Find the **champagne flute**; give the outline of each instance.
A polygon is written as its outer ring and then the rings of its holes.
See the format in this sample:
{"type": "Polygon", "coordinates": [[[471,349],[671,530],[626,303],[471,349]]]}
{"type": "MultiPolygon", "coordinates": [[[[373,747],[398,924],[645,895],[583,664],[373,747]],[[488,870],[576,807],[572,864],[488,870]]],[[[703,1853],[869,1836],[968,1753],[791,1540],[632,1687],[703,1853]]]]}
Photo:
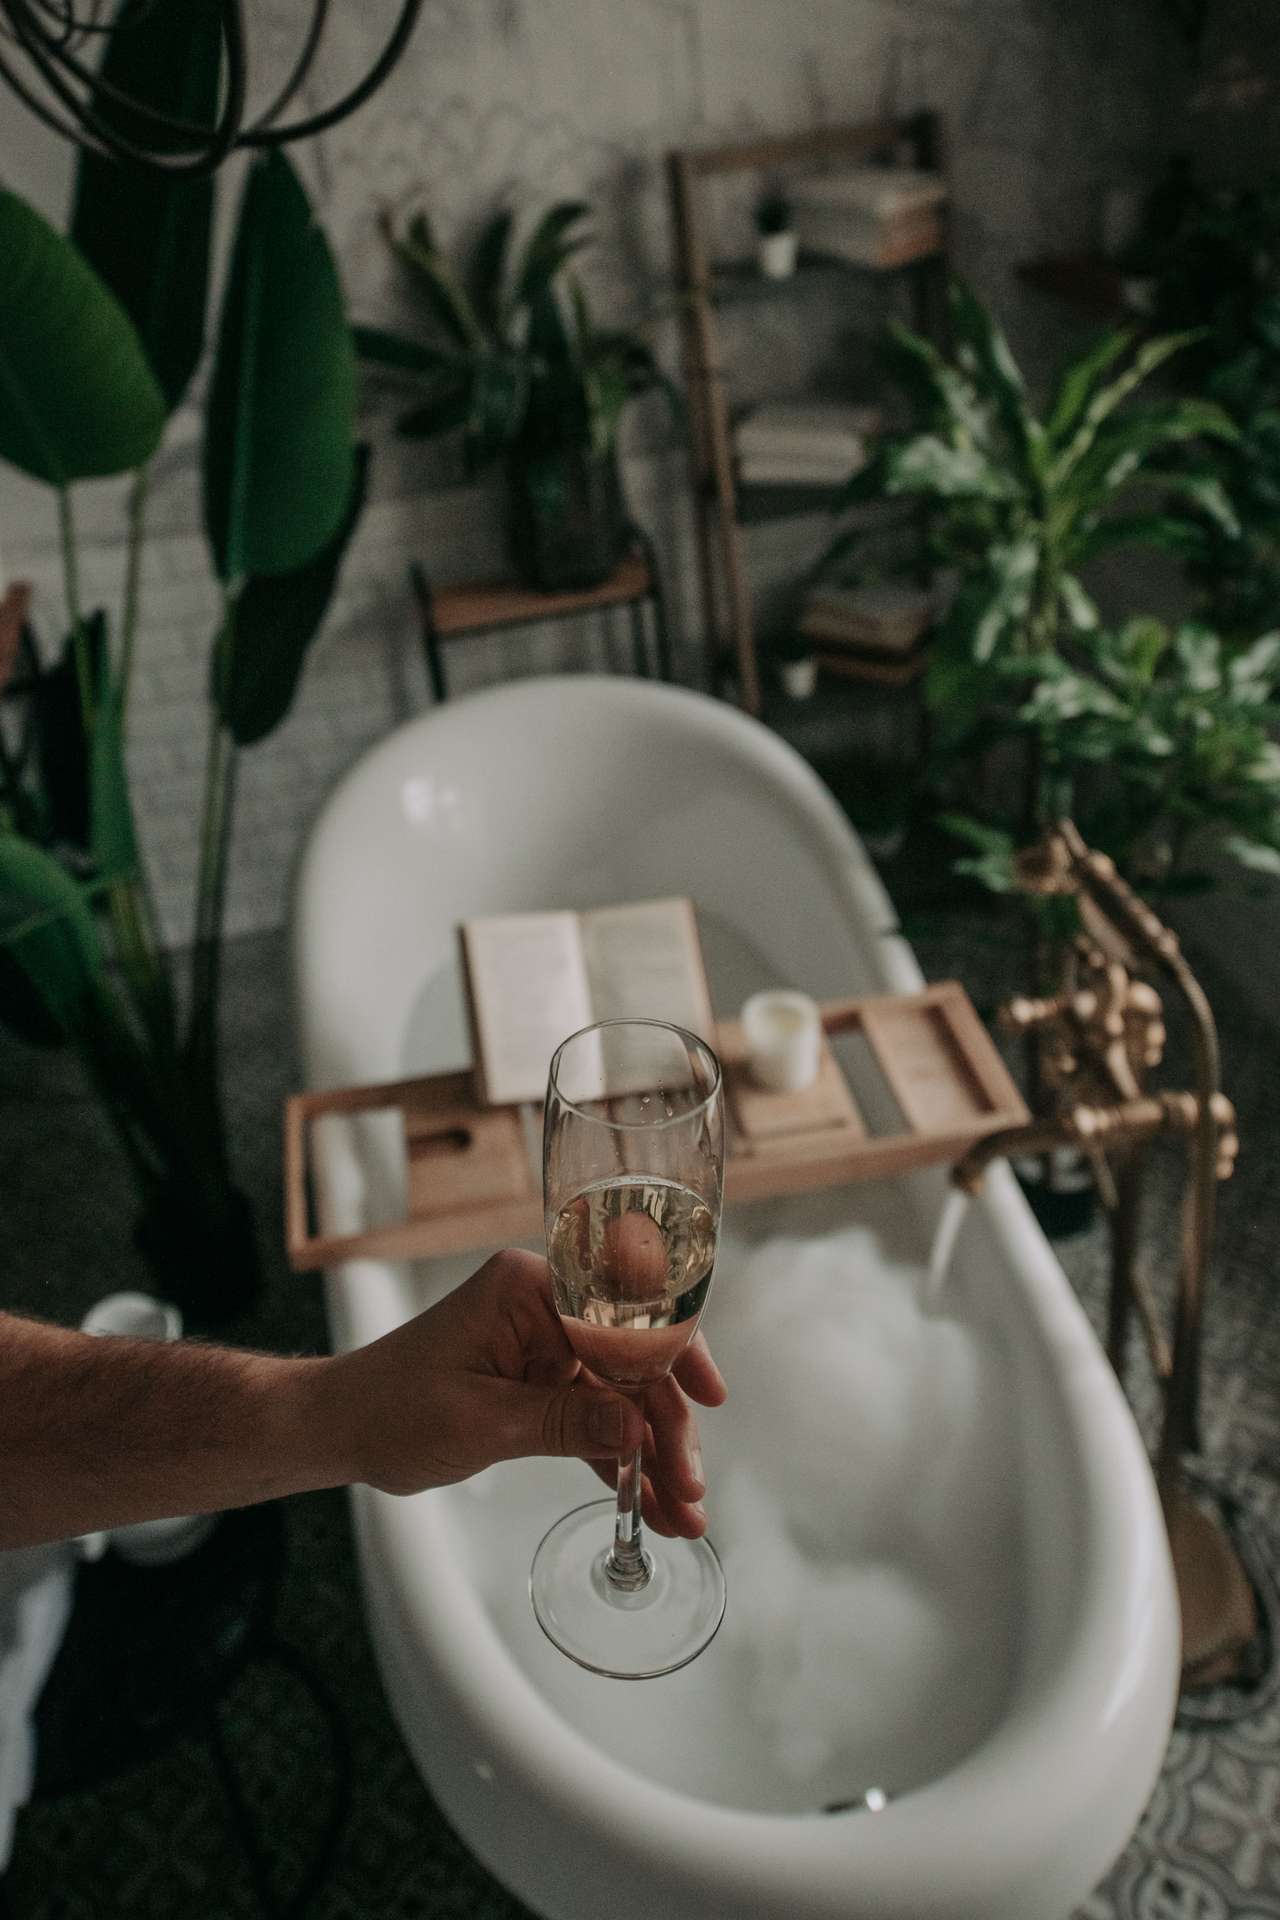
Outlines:
{"type": "MultiPolygon", "coordinates": [[[[710,1046],[689,1032],[655,1020],[615,1020],[589,1027],[565,1040],[552,1059],[545,1105],[543,1154],[545,1223],[556,1304],[574,1351],[591,1374],[643,1402],[646,1390],[667,1375],[696,1332],[711,1282],[721,1207],[724,1127],[720,1066],[710,1046]]],[[[724,1616],[725,1584],[719,1560],[708,1539],[646,1542],[641,1525],[641,1454],[619,1460],[616,1502],[593,1501],[563,1516],[545,1535],[533,1560],[530,1587],[535,1616],[552,1642],[584,1668],[617,1678],[651,1678],[684,1666],[707,1646],[724,1616]]]]}

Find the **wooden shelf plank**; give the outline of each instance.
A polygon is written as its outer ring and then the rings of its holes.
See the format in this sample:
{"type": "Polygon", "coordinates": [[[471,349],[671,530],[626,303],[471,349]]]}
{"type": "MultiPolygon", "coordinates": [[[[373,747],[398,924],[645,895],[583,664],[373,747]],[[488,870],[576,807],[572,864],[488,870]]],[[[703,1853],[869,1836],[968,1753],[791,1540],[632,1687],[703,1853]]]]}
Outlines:
{"type": "Polygon", "coordinates": [[[926,644],[905,656],[880,656],[815,646],[813,656],[820,670],[848,680],[863,681],[890,687],[904,687],[912,684],[921,677],[928,665],[929,650],[926,644]]]}
{"type": "Polygon", "coordinates": [[[934,245],[884,261],[856,261],[833,255],[802,249],[793,274],[779,279],[764,275],[754,259],[736,259],[714,263],[710,270],[710,298],[720,307],[782,297],[790,291],[811,289],[815,282],[845,278],[878,279],[942,257],[942,246],[934,245]]]}
{"type": "Polygon", "coordinates": [[[431,586],[431,602],[436,632],[443,638],[556,619],[633,602],[647,597],[652,591],[652,576],[647,560],[637,552],[626,556],[612,575],[605,582],[591,588],[544,593],[513,580],[431,586]]]}

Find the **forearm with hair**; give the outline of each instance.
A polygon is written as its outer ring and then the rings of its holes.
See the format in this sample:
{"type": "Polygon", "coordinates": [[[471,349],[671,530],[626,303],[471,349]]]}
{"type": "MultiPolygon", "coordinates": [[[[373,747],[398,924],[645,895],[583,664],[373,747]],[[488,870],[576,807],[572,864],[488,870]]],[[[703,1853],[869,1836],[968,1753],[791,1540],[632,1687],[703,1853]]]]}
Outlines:
{"type": "Polygon", "coordinates": [[[340,1483],[349,1477],[341,1435],[330,1418],[325,1388],[331,1362],[322,1358],[288,1358],[201,1345],[94,1336],[0,1313],[0,1548],[27,1545],[148,1519],[229,1508],[340,1483]]]}

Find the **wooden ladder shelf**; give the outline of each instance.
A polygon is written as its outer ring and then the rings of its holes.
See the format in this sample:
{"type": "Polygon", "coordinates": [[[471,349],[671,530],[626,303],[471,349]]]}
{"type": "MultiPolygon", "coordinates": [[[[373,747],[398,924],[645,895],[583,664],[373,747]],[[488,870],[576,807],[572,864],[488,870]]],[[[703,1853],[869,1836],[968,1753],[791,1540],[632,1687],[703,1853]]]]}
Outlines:
{"type": "MultiPolygon", "coordinates": [[[[724,1069],[728,1131],[725,1201],[730,1205],[859,1181],[891,1177],[955,1160],[985,1134],[1028,1121],[1027,1109],[962,985],[943,981],[913,995],[834,1000],[821,1007],[827,1041],[817,1079],[800,1094],[762,1092],[749,1077],[742,1031],[736,1022],[717,1023],[716,1046],[724,1069]],[[854,1033],[865,1041],[900,1117],[895,1131],[874,1133],[865,1121],[829,1041],[854,1033]]],[[[530,1109],[477,1106],[469,1071],[294,1095],[285,1102],[286,1253],[295,1271],[315,1270],[357,1257],[403,1260],[489,1247],[541,1234],[541,1185],[530,1147],[530,1109]],[[408,1205],[404,1220],[351,1233],[328,1234],[313,1227],[308,1202],[312,1127],[319,1117],[398,1111],[403,1127],[408,1205]]]]}

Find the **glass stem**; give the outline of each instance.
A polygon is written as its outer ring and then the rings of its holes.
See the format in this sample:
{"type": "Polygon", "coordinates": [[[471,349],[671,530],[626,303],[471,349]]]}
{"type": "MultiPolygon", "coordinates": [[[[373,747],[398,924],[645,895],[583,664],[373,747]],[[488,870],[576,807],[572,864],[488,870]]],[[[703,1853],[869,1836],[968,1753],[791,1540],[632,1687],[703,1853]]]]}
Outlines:
{"type": "Polygon", "coordinates": [[[641,1512],[641,1451],[638,1447],[633,1454],[619,1458],[614,1544],[605,1562],[605,1571],[610,1584],[620,1591],[635,1592],[647,1585],[652,1575],[652,1562],[644,1551],[641,1512]]]}

